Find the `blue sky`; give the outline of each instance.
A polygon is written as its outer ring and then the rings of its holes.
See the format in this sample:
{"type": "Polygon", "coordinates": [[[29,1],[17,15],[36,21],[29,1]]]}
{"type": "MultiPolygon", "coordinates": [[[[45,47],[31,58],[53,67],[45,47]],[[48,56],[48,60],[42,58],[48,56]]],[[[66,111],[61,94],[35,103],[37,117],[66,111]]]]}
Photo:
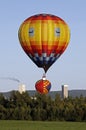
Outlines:
{"type": "Polygon", "coordinates": [[[9,0],[9,2],[5,0],[1,0],[0,3],[0,91],[9,91],[14,89],[14,90],[18,89],[18,87],[19,83],[14,81],[8,80],[2,80],[1,77],[9,77],[16,78],[21,81],[20,82],[20,83],[24,83],[26,85],[26,89],[31,90],[35,90],[35,82],[40,79],[41,79],[44,72],[43,69],[38,68],[28,57],[24,52],[21,47],[18,38],[18,30],[20,25],[26,18],[35,14],[43,13],[47,13],[56,15],[60,17],[65,20],[68,24],[70,28],[71,32],[71,36],[70,43],[68,47],[61,57],[52,65],[48,71],[46,76],[49,81],[51,81],[52,85],[52,89],[50,90],[61,90],[61,85],[64,84],[68,84],[70,90],[73,89],[86,89],[86,37],[86,0],[79,1],[77,0],[70,0],[72,1],[66,0],[67,1],[59,0],[61,1],[55,0],[14,0],[16,1],[9,0]]]}

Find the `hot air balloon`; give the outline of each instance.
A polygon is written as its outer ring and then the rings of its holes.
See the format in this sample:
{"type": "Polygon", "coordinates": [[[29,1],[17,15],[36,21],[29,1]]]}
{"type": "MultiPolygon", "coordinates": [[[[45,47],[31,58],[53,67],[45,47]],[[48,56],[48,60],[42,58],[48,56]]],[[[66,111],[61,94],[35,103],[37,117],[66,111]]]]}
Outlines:
{"type": "Polygon", "coordinates": [[[26,19],[21,25],[18,32],[19,40],[22,47],[25,52],[35,64],[39,67],[43,68],[45,72],[46,73],[50,66],[60,57],[67,47],[70,39],[70,30],[68,26],[64,20],[57,16],[49,14],[39,14],[32,16],[26,19]]]}
{"type": "Polygon", "coordinates": [[[35,85],[36,90],[40,93],[42,94],[46,94],[50,91],[51,87],[51,84],[49,80],[45,79],[41,78],[43,79],[38,80],[35,85]]]}

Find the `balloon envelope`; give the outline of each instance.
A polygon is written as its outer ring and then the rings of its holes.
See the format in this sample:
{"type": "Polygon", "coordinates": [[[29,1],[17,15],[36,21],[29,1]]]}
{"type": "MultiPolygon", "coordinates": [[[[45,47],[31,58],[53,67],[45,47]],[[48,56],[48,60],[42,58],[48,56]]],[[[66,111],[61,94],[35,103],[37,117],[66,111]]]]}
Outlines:
{"type": "Polygon", "coordinates": [[[64,20],[57,16],[49,14],[37,14],[39,15],[35,15],[28,18],[22,23],[19,29],[19,30],[18,34],[20,43],[22,47],[26,53],[31,59],[38,67],[42,67],[45,71],[46,72],[49,68],[61,55],[64,52],[68,45],[70,38],[70,31],[68,26],[64,20]]]}
{"type": "Polygon", "coordinates": [[[50,91],[51,87],[51,83],[47,80],[46,80],[40,79],[42,80],[37,81],[35,85],[36,90],[40,93],[42,94],[46,94],[50,91]]]}

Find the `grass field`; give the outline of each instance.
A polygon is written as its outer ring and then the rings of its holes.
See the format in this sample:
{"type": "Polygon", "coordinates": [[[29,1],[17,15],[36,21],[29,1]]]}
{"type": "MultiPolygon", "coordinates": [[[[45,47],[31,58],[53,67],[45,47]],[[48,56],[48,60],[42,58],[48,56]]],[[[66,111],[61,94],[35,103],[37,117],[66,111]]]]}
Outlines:
{"type": "Polygon", "coordinates": [[[0,130],[86,130],[86,123],[84,122],[85,123],[79,122],[48,122],[34,121],[35,122],[31,121],[14,121],[2,120],[4,121],[0,120],[0,130]]]}

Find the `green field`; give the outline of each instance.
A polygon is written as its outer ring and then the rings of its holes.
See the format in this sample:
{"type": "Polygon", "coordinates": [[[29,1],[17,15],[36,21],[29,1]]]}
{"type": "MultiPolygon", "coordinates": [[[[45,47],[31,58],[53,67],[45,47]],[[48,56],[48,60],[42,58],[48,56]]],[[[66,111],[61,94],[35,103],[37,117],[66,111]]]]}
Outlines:
{"type": "Polygon", "coordinates": [[[2,120],[4,121],[0,120],[0,130],[86,130],[86,123],[84,122],[85,123],[79,122],[46,122],[44,121],[45,122],[37,121],[33,121],[35,122],[31,121],[14,121],[2,120]]]}

